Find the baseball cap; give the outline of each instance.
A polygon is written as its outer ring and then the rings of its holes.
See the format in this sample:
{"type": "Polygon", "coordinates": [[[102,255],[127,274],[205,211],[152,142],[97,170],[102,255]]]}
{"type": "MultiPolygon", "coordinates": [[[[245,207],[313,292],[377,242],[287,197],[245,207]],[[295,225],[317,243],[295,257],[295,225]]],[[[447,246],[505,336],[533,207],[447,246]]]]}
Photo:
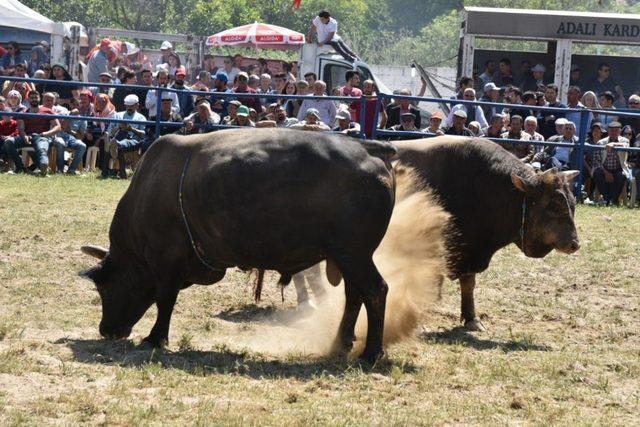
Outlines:
{"type": "Polygon", "coordinates": [[[431,117],[432,119],[436,119],[443,120],[444,118],[444,116],[442,112],[438,111],[435,111],[431,113],[431,117]]]}
{"type": "Polygon", "coordinates": [[[415,119],[416,115],[410,112],[406,112],[401,114],[401,118],[410,118],[415,119]]]}
{"type": "Polygon", "coordinates": [[[124,105],[126,106],[130,106],[135,105],[139,103],[139,99],[137,95],[133,94],[128,94],[124,99],[124,105]]]}
{"type": "Polygon", "coordinates": [[[610,123],[609,122],[608,127],[609,129],[614,128],[620,128],[622,127],[621,123],[617,121],[614,121],[610,123]]]}
{"type": "Polygon", "coordinates": [[[307,117],[311,115],[315,116],[318,119],[320,119],[320,115],[318,110],[314,108],[310,108],[306,110],[305,117],[307,117]]]}
{"type": "Polygon", "coordinates": [[[337,112],[335,116],[337,120],[351,120],[351,117],[349,112],[344,110],[341,110],[337,112]]]}
{"type": "Polygon", "coordinates": [[[100,76],[109,76],[107,77],[112,78],[112,75],[108,72],[103,72],[98,75],[100,76]]]}
{"type": "Polygon", "coordinates": [[[238,73],[237,76],[238,80],[241,76],[242,77],[248,80],[248,74],[246,72],[242,71],[238,73]]]}
{"type": "Polygon", "coordinates": [[[484,85],[484,92],[493,91],[493,90],[498,91],[501,89],[495,84],[496,83],[490,82],[484,85]]]}
{"type": "Polygon", "coordinates": [[[174,74],[176,76],[180,75],[185,76],[186,76],[186,71],[184,67],[185,66],[181,66],[177,68],[174,74]]]}
{"type": "Polygon", "coordinates": [[[100,43],[100,47],[109,46],[110,46],[111,42],[110,39],[106,38],[103,38],[100,43]]]}
{"type": "Polygon", "coordinates": [[[161,47],[160,49],[163,50],[171,49],[173,48],[172,44],[168,41],[167,42],[166,40],[162,42],[161,47]]]}
{"type": "Polygon", "coordinates": [[[530,70],[533,72],[546,72],[546,67],[543,65],[539,63],[538,63],[530,70]]]}
{"type": "Polygon", "coordinates": [[[237,114],[237,116],[246,117],[249,115],[249,109],[247,106],[241,105],[242,106],[238,107],[237,114]]]}
{"type": "Polygon", "coordinates": [[[554,124],[557,125],[566,125],[569,121],[565,118],[559,118],[555,120],[554,124]]]}
{"type": "Polygon", "coordinates": [[[458,110],[454,112],[453,115],[459,117],[467,119],[467,113],[463,110],[458,110]]]}
{"type": "Polygon", "coordinates": [[[242,106],[242,103],[239,101],[237,100],[236,100],[229,101],[228,105],[236,105],[234,106],[238,107],[242,106]]]}
{"type": "Polygon", "coordinates": [[[214,78],[223,82],[228,82],[228,76],[225,72],[221,71],[218,71],[215,76],[214,78]]]}

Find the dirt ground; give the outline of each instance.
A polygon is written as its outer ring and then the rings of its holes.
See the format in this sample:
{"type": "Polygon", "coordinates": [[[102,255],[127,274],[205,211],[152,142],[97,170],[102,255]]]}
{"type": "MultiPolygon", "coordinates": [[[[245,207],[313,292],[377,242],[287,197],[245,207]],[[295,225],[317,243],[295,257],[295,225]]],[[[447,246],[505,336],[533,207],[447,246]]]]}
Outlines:
{"type": "Polygon", "coordinates": [[[284,303],[274,275],[268,275],[261,303],[253,304],[251,282],[246,273],[233,271],[220,283],[206,287],[197,285],[181,292],[173,318],[168,351],[152,351],[138,345],[154,323],[155,309],[151,309],[135,328],[129,341],[105,341],[99,337],[100,300],[92,284],[77,274],[95,263],[78,249],[84,243],[108,245],[108,228],[116,204],[129,183],[115,180],[99,181],[92,176],[39,178],[1,175],[0,182],[0,425],[76,424],[145,425],[258,424],[262,425],[519,424],[637,425],[640,421],[640,210],[578,206],[577,221],[583,249],[571,256],[554,253],[541,260],[525,258],[514,246],[497,253],[489,270],[480,276],[476,299],[487,333],[467,333],[459,327],[459,292],[455,283],[445,280],[442,298],[409,338],[388,348],[388,359],[371,370],[354,359],[317,357],[290,341],[316,338],[310,329],[305,336],[286,320],[296,315],[294,288],[284,288],[284,303]]]}

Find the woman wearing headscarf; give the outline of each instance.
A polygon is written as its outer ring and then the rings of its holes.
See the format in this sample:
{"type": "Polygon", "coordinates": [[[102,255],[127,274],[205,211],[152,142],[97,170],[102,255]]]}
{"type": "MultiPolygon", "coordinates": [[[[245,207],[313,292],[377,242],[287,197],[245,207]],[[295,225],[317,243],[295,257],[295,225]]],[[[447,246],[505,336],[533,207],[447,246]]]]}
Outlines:
{"type": "MultiPolygon", "coordinates": [[[[68,109],[71,98],[77,98],[79,88],[71,85],[51,83],[45,85],[44,92],[54,92],[58,93],[59,97],[58,103],[68,109]]],[[[52,68],[50,80],[61,81],[74,81],[64,65],[60,63],[56,63],[52,68]]]]}
{"type": "Polygon", "coordinates": [[[21,94],[16,90],[12,90],[8,92],[6,99],[6,106],[8,106],[12,112],[27,112],[28,107],[23,104],[23,98],[21,94]]]}

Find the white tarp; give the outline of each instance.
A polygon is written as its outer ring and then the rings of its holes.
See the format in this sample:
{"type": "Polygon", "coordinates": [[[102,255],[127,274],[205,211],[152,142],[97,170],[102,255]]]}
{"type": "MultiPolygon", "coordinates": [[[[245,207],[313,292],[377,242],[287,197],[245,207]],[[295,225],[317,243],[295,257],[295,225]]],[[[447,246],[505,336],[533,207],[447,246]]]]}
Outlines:
{"type": "Polygon", "coordinates": [[[29,8],[16,0],[0,0],[0,26],[12,27],[22,29],[47,33],[54,35],[60,35],[64,36],[64,26],[53,21],[29,8]]]}

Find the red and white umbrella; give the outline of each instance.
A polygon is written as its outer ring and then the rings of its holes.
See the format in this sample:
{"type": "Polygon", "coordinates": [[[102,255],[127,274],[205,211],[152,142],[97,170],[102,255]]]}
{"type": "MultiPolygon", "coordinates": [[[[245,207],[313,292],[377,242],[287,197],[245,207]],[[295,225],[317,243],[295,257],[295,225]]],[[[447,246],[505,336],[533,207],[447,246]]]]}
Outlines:
{"type": "Polygon", "coordinates": [[[205,43],[209,46],[233,46],[252,47],[276,49],[293,49],[305,43],[305,36],[301,33],[279,26],[260,23],[254,23],[226,30],[208,37],[205,43]]]}

